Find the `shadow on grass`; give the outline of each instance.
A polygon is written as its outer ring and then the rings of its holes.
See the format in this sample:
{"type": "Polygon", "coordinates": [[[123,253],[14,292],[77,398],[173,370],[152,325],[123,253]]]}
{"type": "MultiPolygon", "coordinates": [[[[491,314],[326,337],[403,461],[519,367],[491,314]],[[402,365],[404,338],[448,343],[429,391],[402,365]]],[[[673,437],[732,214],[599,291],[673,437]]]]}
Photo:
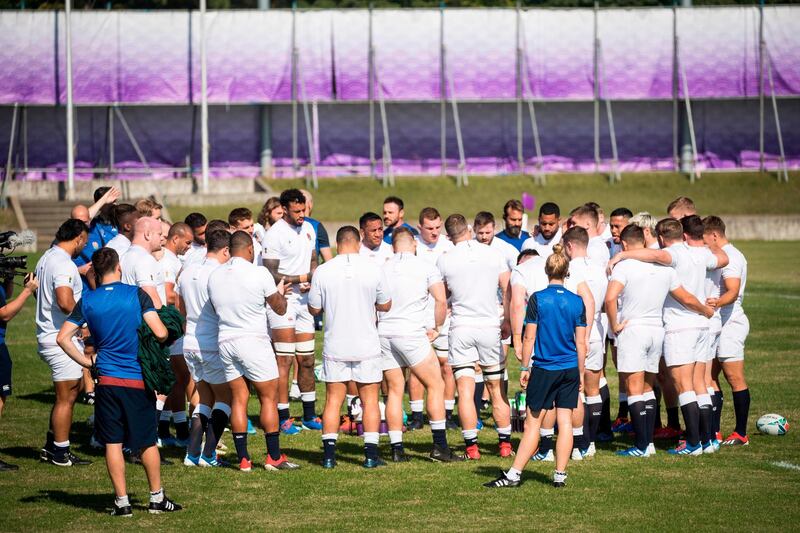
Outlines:
{"type": "MultiPolygon", "coordinates": [[[[338,441],[337,446],[337,451],[336,458],[338,463],[347,463],[361,466],[363,460],[363,447],[356,443],[338,441]]],[[[310,450],[304,449],[297,449],[286,445],[286,441],[283,441],[282,447],[291,459],[306,461],[314,465],[320,465],[324,456],[323,450],[319,449],[310,450]]]]}
{"type": "Polygon", "coordinates": [[[51,388],[47,389],[44,389],[38,392],[30,393],[16,397],[22,400],[27,400],[34,401],[52,406],[55,402],[55,391],[51,388]]]}
{"type": "Polygon", "coordinates": [[[40,456],[40,449],[27,447],[15,446],[0,449],[0,453],[18,459],[23,459],[38,460],[40,456]]]}
{"type": "Polygon", "coordinates": [[[62,490],[52,489],[41,490],[35,495],[20,498],[20,503],[57,503],[81,509],[93,511],[99,514],[104,514],[110,510],[114,498],[108,493],[94,493],[90,494],[80,493],[70,493],[62,490]]]}
{"type": "MultiPolygon", "coordinates": [[[[546,474],[535,470],[525,469],[522,474],[522,483],[529,482],[536,482],[547,485],[552,485],[552,478],[546,474]]],[[[486,466],[478,466],[474,471],[476,475],[485,478],[480,481],[482,483],[494,480],[499,476],[502,470],[496,467],[486,466]]]]}

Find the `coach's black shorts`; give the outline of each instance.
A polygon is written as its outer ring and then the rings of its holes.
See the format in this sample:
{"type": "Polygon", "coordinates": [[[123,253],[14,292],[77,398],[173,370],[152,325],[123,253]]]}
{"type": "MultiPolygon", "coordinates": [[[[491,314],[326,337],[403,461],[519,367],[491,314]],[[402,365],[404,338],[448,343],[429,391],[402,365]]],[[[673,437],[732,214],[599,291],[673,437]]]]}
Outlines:
{"type": "Polygon", "coordinates": [[[579,396],[580,376],[577,368],[553,371],[533,367],[526,392],[526,400],[528,408],[533,412],[545,409],[559,408],[572,409],[576,408],[579,396]]]}
{"type": "Polygon", "coordinates": [[[6,343],[2,343],[0,346],[0,397],[10,396],[12,393],[12,363],[6,343]]]}
{"type": "Polygon", "coordinates": [[[141,389],[120,386],[99,384],[95,390],[95,435],[98,441],[103,444],[122,444],[126,448],[136,451],[156,444],[157,436],[157,426],[155,402],[155,397],[152,392],[141,389]]]}

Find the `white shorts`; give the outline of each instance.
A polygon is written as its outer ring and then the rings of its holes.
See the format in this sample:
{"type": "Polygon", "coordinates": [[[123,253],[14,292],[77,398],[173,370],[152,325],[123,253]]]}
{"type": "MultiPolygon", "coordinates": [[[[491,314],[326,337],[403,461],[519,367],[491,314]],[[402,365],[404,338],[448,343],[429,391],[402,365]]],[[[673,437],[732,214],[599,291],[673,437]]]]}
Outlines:
{"type": "Polygon", "coordinates": [[[435,340],[431,343],[438,358],[443,359],[447,359],[449,354],[449,332],[447,333],[442,332],[435,340]]]}
{"type": "Polygon", "coordinates": [[[332,383],[338,383],[352,381],[363,384],[378,383],[383,380],[383,372],[382,368],[381,357],[377,357],[361,361],[333,361],[323,357],[323,366],[321,376],[322,381],[332,383]]]}
{"type": "Polygon", "coordinates": [[[745,341],[748,335],[750,327],[748,317],[743,313],[738,313],[728,319],[723,326],[721,331],[717,353],[717,357],[720,362],[732,362],[744,360],[744,349],[745,341]]]}
{"type": "Polygon", "coordinates": [[[381,361],[383,371],[404,367],[413,367],[425,360],[431,352],[431,345],[427,337],[423,332],[418,335],[410,336],[381,336],[380,341],[382,354],[381,361]]]}
{"type": "MultiPolygon", "coordinates": [[[[38,352],[41,359],[50,366],[52,382],[68,381],[81,379],[83,375],[83,367],[76,362],[71,358],[57,345],[38,345],[38,352]]],[[[82,354],[84,350],[84,344],[82,340],[74,336],[72,341],[82,354]]]]}
{"type": "Polygon", "coordinates": [[[701,363],[705,363],[707,359],[709,336],[709,328],[691,328],[682,330],[668,331],[664,334],[663,353],[666,365],[670,367],[692,364],[697,362],[701,363]]]}
{"type": "Polygon", "coordinates": [[[605,341],[596,341],[594,342],[590,342],[589,348],[589,352],[586,357],[585,364],[585,369],[593,371],[600,371],[603,369],[605,356],[605,341]]]}
{"type": "Polygon", "coordinates": [[[192,377],[195,382],[203,381],[212,384],[222,384],[228,382],[225,371],[225,367],[218,352],[201,350],[186,350],[183,355],[192,377]]]}
{"type": "MultiPolygon", "coordinates": [[[[504,345],[509,346],[512,344],[512,337],[510,334],[508,337],[504,338],[501,339],[501,343],[504,345]]],[[[504,317],[504,309],[502,305],[500,305],[499,308],[499,317],[501,322],[503,321],[504,317]]]]}
{"type": "Polygon", "coordinates": [[[268,337],[247,336],[223,340],[219,344],[221,362],[224,367],[225,378],[228,382],[243,376],[254,382],[264,382],[273,380],[278,378],[278,370],[276,358],[268,337]]]}
{"type": "Polygon", "coordinates": [[[504,364],[504,356],[501,341],[499,328],[464,327],[451,328],[449,335],[449,356],[448,361],[452,367],[464,366],[477,362],[483,367],[492,367],[504,364]]]}
{"type": "Polygon", "coordinates": [[[184,355],[183,346],[183,337],[181,337],[172,344],[169,349],[169,355],[172,356],[180,355],[184,355]]]}
{"type": "Polygon", "coordinates": [[[708,349],[706,361],[709,362],[713,361],[715,358],[718,350],[721,334],[721,330],[709,330],[709,334],[708,349]]]}
{"type": "Polygon", "coordinates": [[[626,373],[645,372],[658,374],[659,363],[662,353],[662,348],[665,343],[665,333],[663,327],[640,325],[632,325],[625,328],[616,336],[617,348],[617,371],[626,373]]]}
{"type": "Polygon", "coordinates": [[[284,315],[279,315],[273,311],[271,307],[267,304],[267,312],[268,322],[270,330],[283,329],[294,329],[296,333],[315,333],[314,320],[308,309],[307,302],[308,302],[307,293],[304,293],[298,296],[294,295],[287,298],[287,308],[284,315]]]}

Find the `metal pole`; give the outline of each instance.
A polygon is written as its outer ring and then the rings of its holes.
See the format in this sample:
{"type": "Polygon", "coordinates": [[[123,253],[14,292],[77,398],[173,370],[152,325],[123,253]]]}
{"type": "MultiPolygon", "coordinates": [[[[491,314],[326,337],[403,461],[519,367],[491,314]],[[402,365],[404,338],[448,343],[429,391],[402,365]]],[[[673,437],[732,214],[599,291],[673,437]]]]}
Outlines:
{"type": "MultiPolygon", "coordinates": [[[[691,173],[691,179],[694,180],[697,159],[696,146],[693,140],[694,135],[693,130],[694,128],[691,113],[689,98],[689,94],[684,94],[686,111],[680,118],[680,163],[681,171],[687,173],[691,173]]],[[[685,89],[689,84],[685,78],[685,70],[681,61],[680,54],[680,40],[677,36],[677,61],[679,68],[679,75],[684,81],[679,81],[685,89]]],[[[692,0],[680,0],[682,8],[692,8],[692,0]]]]}
{"type": "Polygon", "coordinates": [[[690,176],[690,180],[693,184],[696,178],[700,178],[700,173],[697,168],[697,149],[692,110],[688,84],[688,82],[683,64],[679,61],[680,72],[684,96],[686,119],[685,123],[687,124],[690,141],[690,153],[691,159],[690,176]]]}
{"type": "Polygon", "coordinates": [[[369,142],[370,164],[370,178],[375,178],[376,157],[375,122],[374,98],[375,90],[375,67],[374,56],[373,33],[373,9],[372,2],[370,2],[368,13],[368,95],[369,117],[369,142]]]}
{"type": "Polygon", "coordinates": [[[126,134],[132,145],[140,161],[148,172],[150,171],[149,163],[147,161],[143,152],[127,122],[127,121],[116,103],[114,109],[126,134]]]}
{"type": "Polygon", "coordinates": [[[782,174],[779,171],[779,181],[789,182],[789,180],[783,141],[775,92],[772,70],[771,60],[766,53],[768,78],[770,89],[770,93],[774,115],[774,119],[775,123],[779,146],[780,159],[780,163],[782,174]]]}
{"type": "Polygon", "coordinates": [[[0,207],[5,208],[7,207],[6,187],[8,182],[11,178],[13,166],[13,157],[16,134],[18,113],[19,113],[19,107],[17,103],[14,103],[9,141],[8,154],[5,171],[2,184],[2,191],[0,191],[0,207]]]}
{"type": "Polygon", "coordinates": [[[765,55],[764,24],[764,0],[761,0],[759,4],[759,78],[758,82],[759,98],[759,168],[760,172],[765,172],[765,105],[764,82],[764,59],[765,55]]]}
{"type": "Polygon", "coordinates": [[[445,5],[444,0],[441,0],[440,5],[440,145],[441,177],[446,177],[446,92],[445,71],[446,65],[444,37],[444,13],[445,5]]]}
{"type": "Polygon", "coordinates": [[[107,139],[108,147],[107,149],[109,176],[113,173],[115,162],[114,118],[113,108],[110,105],[107,109],[107,139]]]}
{"type": "MultiPolygon", "coordinates": [[[[262,104],[260,107],[260,121],[261,125],[260,132],[260,175],[266,177],[272,177],[272,169],[273,165],[272,158],[271,133],[271,118],[272,112],[270,104],[262,104]]],[[[263,11],[270,10],[270,0],[258,0],[258,9],[263,11]]]]}
{"type": "Polygon", "coordinates": [[[517,160],[520,171],[524,176],[525,172],[525,167],[523,145],[522,87],[522,59],[521,36],[521,19],[520,4],[521,0],[517,0],[515,13],[516,17],[516,70],[515,74],[516,78],[516,120],[517,142],[517,160]]]}
{"type": "Polygon", "coordinates": [[[201,157],[202,179],[202,192],[207,195],[209,191],[209,142],[208,119],[207,82],[206,28],[206,0],[200,0],[200,24],[199,28],[200,48],[201,70],[201,157]]]}
{"type": "MultiPolygon", "coordinates": [[[[543,185],[546,183],[546,175],[543,171],[543,159],[538,124],[535,113],[534,96],[530,83],[530,79],[527,67],[526,55],[526,47],[523,46],[522,70],[523,88],[524,93],[527,93],[527,97],[523,94],[527,102],[533,137],[536,159],[536,171],[534,175],[536,184],[543,185]]],[[[524,25],[521,24],[521,31],[524,36],[524,25]]]]}
{"type": "Polygon", "coordinates": [[[71,6],[72,0],[65,0],[65,25],[66,57],[66,93],[67,101],[66,114],[67,164],[67,191],[66,195],[68,200],[74,200],[74,176],[75,172],[74,165],[74,151],[73,96],[72,61],[71,42],[71,6]]]}
{"type": "Polygon", "coordinates": [[[293,178],[296,178],[299,166],[298,159],[298,131],[297,98],[297,66],[299,53],[297,48],[296,31],[296,1],[292,2],[292,37],[291,92],[292,126],[292,158],[293,178]]]}
{"type": "Polygon", "coordinates": [[[598,71],[598,41],[599,37],[598,30],[598,18],[599,2],[595,0],[593,12],[593,30],[594,34],[593,49],[593,94],[594,116],[594,148],[595,172],[599,172],[600,158],[600,111],[599,94],[598,71]]]}
{"type": "Polygon", "coordinates": [[[679,142],[679,136],[678,132],[679,122],[679,85],[677,55],[678,45],[677,22],[677,9],[674,1],[672,6],[673,22],[673,64],[672,89],[673,121],[672,125],[673,147],[673,167],[675,172],[680,171],[679,142]]]}
{"type": "Polygon", "coordinates": [[[462,134],[455,90],[453,79],[451,73],[447,72],[447,79],[449,84],[451,105],[452,105],[455,130],[456,134],[457,145],[459,156],[459,169],[457,183],[458,186],[464,185],[464,186],[468,185],[468,179],[466,171],[465,153],[464,151],[462,134]]]}
{"type": "MultiPolygon", "coordinates": [[[[613,182],[621,181],[621,177],[618,166],[618,154],[615,129],[612,112],[611,101],[605,95],[601,95],[605,104],[607,118],[609,126],[609,130],[612,152],[612,171],[609,178],[613,182]]],[[[604,60],[602,53],[602,43],[598,39],[598,48],[599,70],[602,82],[602,89],[605,90],[607,84],[604,60]]]]}
{"type": "Polygon", "coordinates": [[[304,117],[304,122],[306,133],[306,139],[308,150],[309,164],[311,175],[306,177],[306,186],[310,188],[318,188],[316,169],[316,160],[314,148],[314,134],[311,122],[311,119],[308,107],[308,100],[304,78],[300,65],[298,63],[298,77],[300,81],[300,86],[304,117]]]}
{"type": "Polygon", "coordinates": [[[22,112],[22,137],[23,159],[23,172],[27,175],[28,167],[28,107],[23,105],[22,112]]]}

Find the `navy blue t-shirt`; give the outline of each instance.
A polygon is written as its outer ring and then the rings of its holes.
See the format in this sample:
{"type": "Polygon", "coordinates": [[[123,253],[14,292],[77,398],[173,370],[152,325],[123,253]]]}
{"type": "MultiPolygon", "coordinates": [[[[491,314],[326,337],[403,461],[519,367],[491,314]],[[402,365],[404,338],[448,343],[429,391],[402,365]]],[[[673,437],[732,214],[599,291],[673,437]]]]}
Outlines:
{"type": "MultiPolygon", "coordinates": [[[[0,344],[5,344],[5,340],[7,325],[7,321],[0,321],[0,344]]],[[[0,308],[5,306],[7,302],[6,301],[6,297],[5,288],[0,284],[0,308]]]]}
{"type": "MultiPolygon", "coordinates": [[[[383,240],[388,244],[392,244],[392,233],[394,229],[393,227],[386,227],[384,230],[384,236],[383,240]]],[[[402,226],[410,230],[414,236],[418,236],[419,232],[417,230],[407,223],[403,223],[402,226]]]]}
{"type": "Polygon", "coordinates": [[[499,238],[504,241],[512,245],[519,251],[521,251],[523,243],[531,236],[527,231],[521,230],[519,237],[515,238],[507,234],[505,229],[495,235],[495,237],[499,238]]]}
{"type": "Polygon", "coordinates": [[[526,316],[527,323],[537,323],[533,366],[546,370],[563,370],[577,367],[578,363],[575,339],[575,327],[586,327],[585,307],[581,298],[561,285],[551,284],[545,289],[534,293],[529,299],[526,316]]]}
{"type": "Polygon", "coordinates": [[[317,253],[319,254],[321,248],[330,248],[330,242],[328,234],[325,228],[320,221],[310,217],[305,217],[305,220],[309,222],[312,226],[315,231],[317,237],[315,247],[317,253]]]}
{"type": "Polygon", "coordinates": [[[85,292],[68,319],[72,323],[80,326],[86,324],[92,336],[97,354],[96,365],[100,375],[125,379],[142,379],[142,372],[138,357],[139,342],[138,337],[138,329],[142,322],[142,315],[149,311],[155,311],[152,299],[140,288],[118,282],[100,286],[94,291],[85,292]]]}
{"type": "MultiPolygon", "coordinates": [[[[72,260],[78,268],[91,262],[91,258],[94,252],[104,247],[113,237],[117,235],[118,231],[113,225],[105,223],[96,218],[91,222],[86,245],[77,257],[72,260]]],[[[85,277],[81,275],[83,283],[83,291],[91,290],[85,277]]]]}

